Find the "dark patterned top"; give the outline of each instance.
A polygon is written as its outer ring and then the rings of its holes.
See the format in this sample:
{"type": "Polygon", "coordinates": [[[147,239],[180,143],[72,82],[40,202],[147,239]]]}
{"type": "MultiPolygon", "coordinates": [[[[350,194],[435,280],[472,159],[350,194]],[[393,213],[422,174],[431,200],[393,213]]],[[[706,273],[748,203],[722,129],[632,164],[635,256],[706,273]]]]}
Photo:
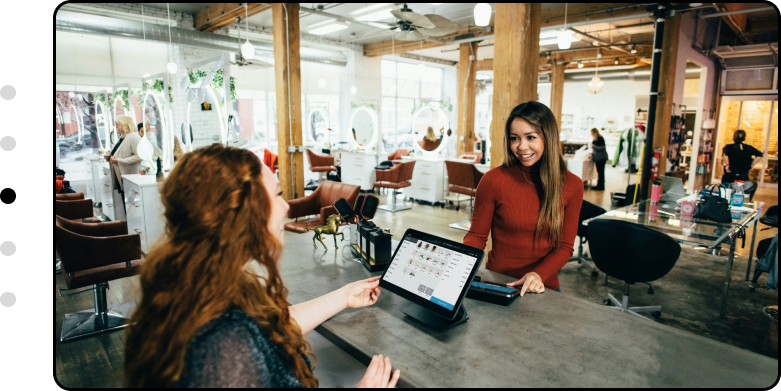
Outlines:
{"type": "MultiPolygon", "coordinates": [[[[174,384],[175,388],[261,387],[266,388],[302,388],[302,384],[296,377],[293,372],[289,355],[272,341],[260,325],[240,309],[232,309],[201,327],[196,333],[186,353],[185,364],[179,380],[174,384]]],[[[311,367],[308,359],[304,356],[307,363],[311,367]]]]}

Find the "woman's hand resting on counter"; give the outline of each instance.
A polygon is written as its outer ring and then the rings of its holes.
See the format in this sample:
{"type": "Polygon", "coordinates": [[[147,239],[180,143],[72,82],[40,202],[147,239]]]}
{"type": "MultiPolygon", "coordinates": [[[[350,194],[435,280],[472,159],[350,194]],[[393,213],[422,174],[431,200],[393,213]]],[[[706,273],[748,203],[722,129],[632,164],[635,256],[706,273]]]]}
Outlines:
{"type": "Polygon", "coordinates": [[[346,307],[351,308],[358,308],[368,306],[376,303],[381,292],[379,285],[380,276],[376,276],[365,280],[361,280],[347,285],[342,288],[346,297],[346,307]]]}
{"type": "Polygon", "coordinates": [[[520,292],[521,298],[527,292],[542,293],[546,290],[540,276],[536,272],[531,272],[524,275],[521,279],[506,285],[509,287],[516,287],[519,285],[523,285],[520,292]]]}
{"type": "Polygon", "coordinates": [[[373,357],[371,362],[367,369],[366,373],[362,380],[356,385],[356,388],[395,388],[395,387],[400,375],[400,370],[393,371],[393,376],[391,377],[392,366],[389,358],[379,355],[373,357]]]}

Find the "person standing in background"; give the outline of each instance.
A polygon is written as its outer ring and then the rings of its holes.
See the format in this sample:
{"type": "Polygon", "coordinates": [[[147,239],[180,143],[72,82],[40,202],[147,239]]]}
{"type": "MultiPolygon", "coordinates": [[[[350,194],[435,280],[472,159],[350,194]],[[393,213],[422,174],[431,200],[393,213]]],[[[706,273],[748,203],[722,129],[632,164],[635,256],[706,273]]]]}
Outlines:
{"type": "Polygon", "coordinates": [[[762,159],[763,153],[752,146],[744,143],[746,136],[746,131],[738,129],[733,133],[733,144],[726,145],[723,149],[724,174],[722,178],[722,183],[731,183],[736,180],[749,181],[748,174],[752,167],[762,159]]]}
{"type": "Polygon", "coordinates": [[[604,139],[596,128],[592,128],[591,133],[593,140],[591,144],[592,150],[592,159],[596,165],[598,176],[597,186],[591,190],[601,191],[605,190],[605,166],[608,159],[608,155],[606,149],[606,144],[604,139]]]}

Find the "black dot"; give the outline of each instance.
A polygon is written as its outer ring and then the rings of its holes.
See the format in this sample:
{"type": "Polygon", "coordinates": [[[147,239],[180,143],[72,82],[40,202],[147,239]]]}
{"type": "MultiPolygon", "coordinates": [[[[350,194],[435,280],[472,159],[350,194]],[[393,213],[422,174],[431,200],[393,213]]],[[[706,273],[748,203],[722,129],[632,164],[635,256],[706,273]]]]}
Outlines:
{"type": "Polygon", "coordinates": [[[8,204],[10,204],[14,202],[16,198],[16,194],[14,190],[9,188],[4,188],[0,193],[0,199],[3,203],[8,204]]]}

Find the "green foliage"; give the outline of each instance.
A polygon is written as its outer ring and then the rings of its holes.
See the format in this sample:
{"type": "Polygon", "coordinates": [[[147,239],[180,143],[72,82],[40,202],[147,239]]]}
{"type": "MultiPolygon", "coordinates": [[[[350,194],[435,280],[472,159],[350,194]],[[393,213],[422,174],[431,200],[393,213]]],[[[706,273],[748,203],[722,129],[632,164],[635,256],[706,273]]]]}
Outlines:
{"type": "MultiPolygon", "coordinates": [[[[149,90],[156,92],[160,95],[162,95],[164,87],[163,80],[157,79],[153,84],[144,83],[138,95],[137,95],[142,102],[149,90]]],[[[173,103],[172,87],[169,84],[168,88],[169,102],[173,103]]]]}
{"type": "Polygon", "coordinates": [[[126,112],[130,112],[130,108],[129,91],[127,90],[118,90],[113,93],[111,98],[112,102],[117,100],[117,98],[121,99],[122,105],[126,112]]]}
{"type": "MultiPolygon", "coordinates": [[[[188,72],[189,79],[191,85],[196,85],[200,82],[209,74],[205,71],[195,69],[188,72]]],[[[222,69],[218,69],[210,85],[215,90],[219,89],[224,88],[224,78],[222,69]]],[[[236,99],[236,89],[235,85],[236,81],[235,77],[231,76],[230,79],[230,87],[231,99],[235,101],[236,99]]]]}
{"type": "Polygon", "coordinates": [[[373,110],[376,114],[377,110],[375,105],[371,103],[363,104],[359,104],[351,103],[351,108],[354,109],[362,107],[365,107],[373,110]]]}
{"type": "Polygon", "coordinates": [[[453,108],[452,104],[448,104],[446,105],[438,101],[420,100],[416,106],[412,109],[411,114],[415,115],[414,114],[420,110],[426,107],[430,107],[436,109],[438,108],[444,111],[452,112],[453,108]]]}

